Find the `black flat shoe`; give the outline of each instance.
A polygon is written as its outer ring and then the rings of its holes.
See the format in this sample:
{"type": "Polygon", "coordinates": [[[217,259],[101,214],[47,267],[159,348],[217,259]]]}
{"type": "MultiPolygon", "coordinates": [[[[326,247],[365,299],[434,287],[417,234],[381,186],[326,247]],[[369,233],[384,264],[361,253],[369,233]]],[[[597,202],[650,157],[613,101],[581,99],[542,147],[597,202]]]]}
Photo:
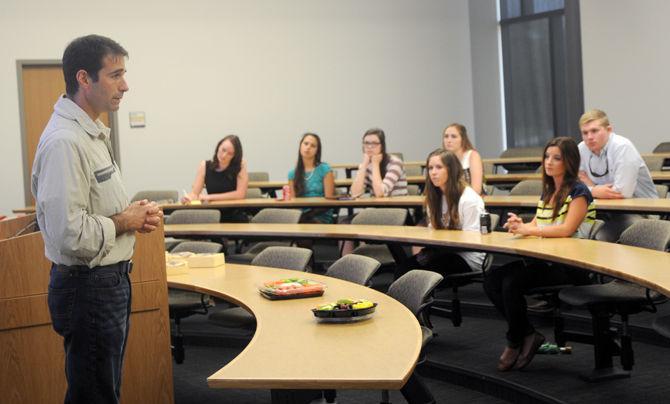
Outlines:
{"type": "Polygon", "coordinates": [[[510,370],[515,364],[518,358],[520,353],[520,349],[516,348],[506,347],[501,355],[497,366],[497,370],[502,372],[510,370]]]}
{"type": "Polygon", "coordinates": [[[535,355],[539,347],[544,343],[545,339],[544,335],[536,331],[531,334],[525,337],[518,357],[515,364],[514,369],[519,370],[524,368],[531,362],[535,355]]]}

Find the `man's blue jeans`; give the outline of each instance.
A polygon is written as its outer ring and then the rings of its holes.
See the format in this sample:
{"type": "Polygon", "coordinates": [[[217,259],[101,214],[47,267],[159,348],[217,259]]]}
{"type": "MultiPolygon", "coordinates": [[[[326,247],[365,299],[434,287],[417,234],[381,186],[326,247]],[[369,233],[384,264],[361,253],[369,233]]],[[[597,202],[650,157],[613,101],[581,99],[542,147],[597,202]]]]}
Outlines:
{"type": "Polygon", "coordinates": [[[96,267],[52,265],[49,284],[48,303],[54,330],[64,338],[65,360],[65,371],[68,385],[64,403],[118,403],[120,399],[121,374],[125,349],[127,340],[131,302],[131,288],[129,276],[132,264],[127,261],[116,264],[96,267]]]}

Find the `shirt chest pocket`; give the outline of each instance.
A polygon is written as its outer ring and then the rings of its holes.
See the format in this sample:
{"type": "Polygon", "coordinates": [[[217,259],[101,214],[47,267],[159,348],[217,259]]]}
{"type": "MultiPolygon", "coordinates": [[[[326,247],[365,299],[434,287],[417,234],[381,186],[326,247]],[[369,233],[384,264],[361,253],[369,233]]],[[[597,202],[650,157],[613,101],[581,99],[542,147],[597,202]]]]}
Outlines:
{"type": "Polygon", "coordinates": [[[120,176],[114,164],[107,164],[93,170],[91,181],[90,206],[92,213],[103,215],[108,217],[122,211],[125,205],[126,197],[125,192],[121,184],[120,176]]]}
{"type": "Polygon", "coordinates": [[[98,184],[101,184],[107,181],[111,180],[112,176],[115,172],[116,170],[114,165],[109,165],[109,166],[99,169],[94,172],[94,176],[98,184]]]}

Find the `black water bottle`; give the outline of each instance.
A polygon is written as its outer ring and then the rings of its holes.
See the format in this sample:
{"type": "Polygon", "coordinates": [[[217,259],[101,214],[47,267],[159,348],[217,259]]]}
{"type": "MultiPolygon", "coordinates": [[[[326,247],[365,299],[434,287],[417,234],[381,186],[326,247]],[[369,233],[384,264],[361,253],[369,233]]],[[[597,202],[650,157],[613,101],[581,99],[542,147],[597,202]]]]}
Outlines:
{"type": "Polygon", "coordinates": [[[485,212],[480,215],[480,230],[481,234],[487,234],[491,233],[492,229],[491,228],[491,218],[489,213],[485,212]]]}

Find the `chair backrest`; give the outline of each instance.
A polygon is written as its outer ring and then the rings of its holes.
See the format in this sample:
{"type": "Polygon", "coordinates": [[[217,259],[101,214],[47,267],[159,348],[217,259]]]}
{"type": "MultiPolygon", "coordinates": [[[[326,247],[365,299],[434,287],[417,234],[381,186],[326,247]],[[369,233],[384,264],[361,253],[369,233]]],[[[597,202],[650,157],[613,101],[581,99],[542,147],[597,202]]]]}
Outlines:
{"type": "Polygon", "coordinates": [[[326,272],[326,275],[332,277],[356,283],[362,285],[368,285],[372,277],[381,265],[380,262],[372,258],[365,256],[353,254],[347,254],[336,261],[330,266],[326,272]]]}
{"type": "Polygon", "coordinates": [[[298,209],[287,209],[269,208],[265,208],[260,211],[251,219],[251,223],[280,223],[291,224],[298,223],[301,217],[302,211],[298,209]]]}
{"type": "Polygon", "coordinates": [[[248,188],[246,193],[245,198],[249,199],[254,198],[262,198],[262,193],[261,189],[257,188],[248,188]]]}
{"type": "Polygon", "coordinates": [[[665,153],[670,152],[670,142],[662,142],[654,148],[653,153],[665,153]]]}
{"type": "MultiPolygon", "coordinates": [[[[495,256],[491,253],[486,253],[484,260],[482,264],[482,270],[485,274],[491,267],[495,256]]],[[[490,213],[491,228],[494,232],[498,226],[500,220],[500,216],[494,213],[490,213]]]]}
{"type": "Polygon", "coordinates": [[[499,215],[494,213],[490,213],[490,217],[491,227],[492,231],[496,229],[498,226],[500,220],[500,216],[499,215]]]}
{"type": "Polygon", "coordinates": [[[617,243],[639,247],[662,251],[668,251],[670,247],[670,221],[654,219],[641,219],[635,222],[622,232],[617,243]]]}
{"type": "Polygon", "coordinates": [[[603,220],[597,219],[596,219],[590,230],[588,238],[592,240],[596,240],[597,238],[598,233],[603,227],[605,223],[603,220]]]}
{"type": "Polygon", "coordinates": [[[503,151],[499,157],[503,158],[530,157],[541,156],[543,152],[544,147],[515,147],[513,148],[509,148],[503,151]]]}
{"type": "Polygon", "coordinates": [[[408,195],[420,195],[421,193],[420,187],[418,185],[414,184],[409,184],[408,186],[407,184],[407,189],[408,195]]]}
{"type": "Polygon", "coordinates": [[[351,224],[362,225],[383,225],[400,226],[404,225],[407,217],[407,210],[396,208],[366,208],[355,216],[352,220],[351,224]]]}
{"type": "Polygon", "coordinates": [[[443,280],[443,276],[435,272],[415,269],[406,273],[391,284],[388,290],[387,294],[405,305],[415,316],[419,314],[424,303],[429,299],[434,288],[443,280]]]}
{"type": "Polygon", "coordinates": [[[213,209],[179,209],[171,213],[165,220],[166,224],[192,224],[215,223],[219,223],[221,214],[219,210],[213,209]]]}
{"type": "Polygon", "coordinates": [[[499,194],[500,191],[496,187],[492,185],[488,185],[484,184],[483,188],[485,192],[486,195],[495,195],[499,194]]]}
{"type": "Polygon", "coordinates": [[[130,202],[133,202],[145,199],[159,203],[174,203],[178,202],[179,198],[179,192],[175,190],[145,190],[137,192],[132,198],[130,202]]]}
{"type": "Polygon", "coordinates": [[[510,191],[510,195],[523,195],[540,196],[542,193],[542,180],[536,180],[532,179],[530,180],[525,180],[521,181],[514,186],[510,191]]]}
{"type": "MultiPolygon", "coordinates": [[[[514,148],[509,148],[502,152],[500,156],[502,158],[529,157],[541,156],[543,152],[543,147],[516,147],[514,148]]],[[[530,163],[526,164],[503,164],[503,167],[507,170],[511,172],[529,172],[535,171],[538,163],[530,163]]]]}
{"type": "Polygon", "coordinates": [[[304,272],[306,270],[312,255],[312,251],[307,248],[279,246],[271,246],[266,248],[255,256],[251,262],[252,265],[263,266],[295,270],[304,272]]]}
{"type": "Polygon", "coordinates": [[[185,241],[180,243],[171,250],[171,253],[187,252],[198,253],[212,254],[221,252],[223,246],[219,243],[204,241],[185,241]]]}
{"type": "Polygon", "coordinates": [[[645,155],[647,156],[643,156],[643,159],[645,163],[650,171],[661,171],[662,169],[665,158],[662,156],[645,155]]]}
{"type": "Polygon", "coordinates": [[[667,198],[669,189],[670,188],[666,185],[660,184],[657,184],[655,185],[659,198],[667,198]]]}
{"type": "Polygon", "coordinates": [[[248,180],[251,181],[269,181],[269,173],[267,172],[248,172],[248,180]]]}
{"type": "Polygon", "coordinates": [[[489,174],[494,174],[495,172],[495,166],[492,162],[486,161],[484,161],[483,164],[483,173],[484,175],[489,174]]]}
{"type": "Polygon", "coordinates": [[[404,161],[403,154],[402,152],[389,152],[389,154],[397,157],[401,160],[404,161]]]}
{"type": "Polygon", "coordinates": [[[420,165],[404,165],[406,177],[407,176],[419,176],[423,175],[423,171],[420,165]]]}

